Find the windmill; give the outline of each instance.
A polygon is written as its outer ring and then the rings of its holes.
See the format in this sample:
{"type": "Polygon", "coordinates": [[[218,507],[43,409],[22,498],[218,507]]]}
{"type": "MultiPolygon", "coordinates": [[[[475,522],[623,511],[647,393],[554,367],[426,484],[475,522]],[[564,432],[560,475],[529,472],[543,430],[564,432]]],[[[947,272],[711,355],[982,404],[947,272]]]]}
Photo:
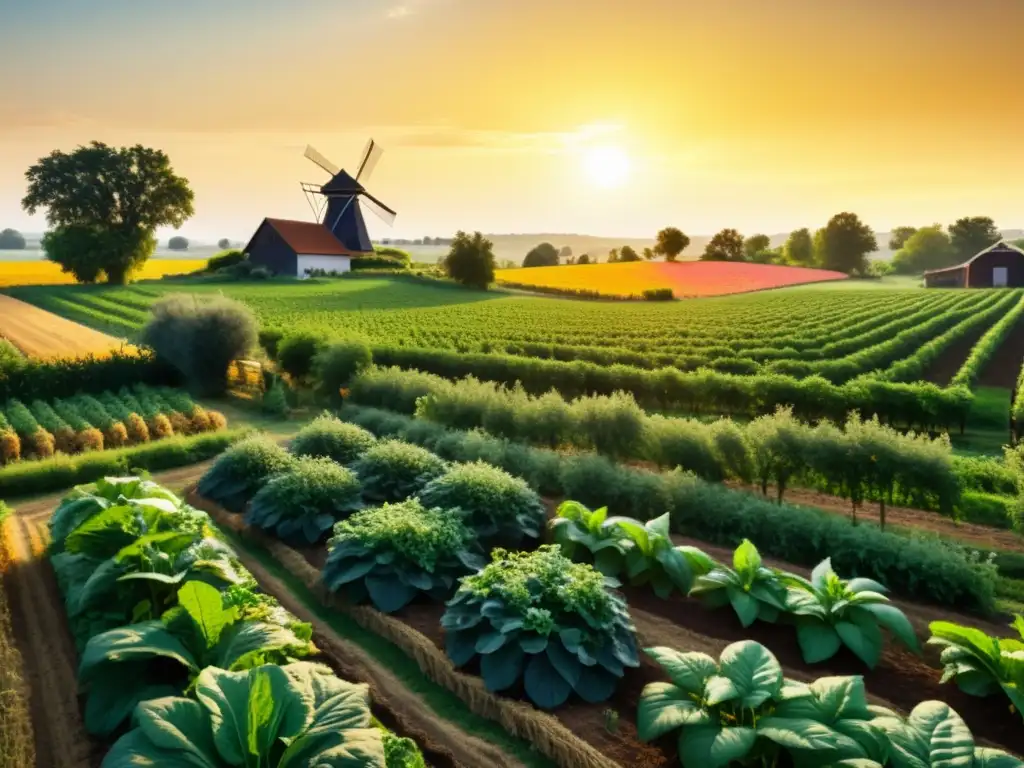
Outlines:
{"type": "Polygon", "coordinates": [[[318,222],[330,230],[345,248],[353,252],[372,252],[373,248],[361,210],[364,206],[390,227],[398,214],[368,192],[363,185],[367,182],[384,150],[371,139],[365,149],[355,178],[331,162],[313,147],[308,145],[303,155],[329,174],[332,178],[323,185],[302,182],[301,186],[318,222]]]}

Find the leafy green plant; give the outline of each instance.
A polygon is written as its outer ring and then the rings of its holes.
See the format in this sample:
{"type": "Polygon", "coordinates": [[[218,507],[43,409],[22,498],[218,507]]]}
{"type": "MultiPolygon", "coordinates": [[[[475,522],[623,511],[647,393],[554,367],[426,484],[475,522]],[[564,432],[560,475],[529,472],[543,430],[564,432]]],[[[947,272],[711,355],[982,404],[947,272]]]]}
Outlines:
{"type": "Polygon", "coordinates": [[[478,461],[454,466],[444,474],[432,480],[420,491],[419,496],[424,505],[458,511],[464,521],[480,539],[510,546],[519,545],[524,538],[538,539],[547,513],[539,496],[525,481],[487,463],[478,461]]]}
{"type": "Polygon", "coordinates": [[[267,437],[257,435],[244,439],[225,452],[203,476],[196,487],[201,495],[233,512],[242,512],[248,502],[270,478],[291,468],[295,460],[285,449],[267,437]]]}
{"type": "Polygon", "coordinates": [[[235,672],[209,667],[200,672],[195,685],[195,700],[177,697],[158,698],[140,703],[135,714],[135,728],[115,742],[101,768],[124,768],[131,765],[194,766],[201,768],[305,768],[310,765],[337,768],[386,768],[382,732],[371,724],[368,686],[340,681],[328,668],[305,661],[283,666],[266,665],[235,672]]]}
{"type": "Polygon", "coordinates": [[[971,695],[985,697],[1002,691],[1009,699],[1016,712],[1024,717],[1024,617],[1017,615],[1012,625],[1021,639],[992,637],[977,629],[943,621],[932,622],[929,626],[931,636],[927,642],[942,648],[940,659],[944,667],[942,683],[954,680],[961,690],[971,695]]]}
{"type": "Polygon", "coordinates": [[[355,425],[343,422],[329,413],[325,412],[301,429],[290,444],[290,451],[297,456],[320,456],[327,457],[341,464],[350,464],[378,441],[369,431],[355,425]]]}
{"type": "Polygon", "coordinates": [[[446,471],[447,462],[424,448],[400,441],[388,440],[377,443],[365,451],[351,466],[362,483],[364,496],[369,500],[379,502],[398,502],[415,495],[428,483],[446,471]]]}
{"type": "Polygon", "coordinates": [[[733,553],[733,568],[709,560],[710,569],[697,577],[690,594],[699,598],[706,604],[712,607],[731,605],[744,628],[759,620],[774,622],[782,612],[786,611],[787,587],[783,574],[776,570],[763,566],[760,554],[750,540],[744,539],[733,553]]]}
{"type": "Polygon", "coordinates": [[[667,673],[671,682],[652,682],[644,688],[638,705],[637,728],[640,740],[651,741],[681,728],[678,740],[679,761],[686,768],[716,768],[729,765],[777,765],[781,754],[788,754],[795,765],[807,766],[884,764],[889,746],[881,730],[872,725],[873,714],[868,705],[861,677],[824,677],[808,685],[785,679],[780,663],[766,647],[750,640],[731,644],[724,649],[718,661],[700,652],[683,653],[663,646],[645,650],[667,673]]]}
{"type": "Polygon", "coordinates": [[[675,547],[671,541],[669,512],[645,523],[626,517],[607,517],[607,508],[592,511],[575,501],[565,501],[559,507],[555,517],[550,523],[554,539],[568,556],[579,559],[579,546],[590,553],[594,566],[607,577],[622,577],[633,586],[649,585],[660,598],[667,599],[675,589],[685,594],[691,589],[695,569],[699,574],[711,565],[710,559],[694,547],[675,547]]]}
{"type": "Polygon", "coordinates": [[[481,676],[490,691],[508,690],[522,681],[526,695],[539,707],[551,710],[565,703],[573,692],[591,704],[604,701],[612,695],[626,667],[639,667],[634,629],[624,599],[609,590],[605,577],[589,565],[571,562],[553,545],[546,545],[533,552],[510,553],[500,548],[492,551],[492,562],[478,573],[465,577],[442,618],[448,656],[458,668],[479,657],[481,676]]]}
{"type": "Polygon", "coordinates": [[[805,663],[815,663],[831,658],[844,644],[870,668],[874,668],[879,659],[884,641],[881,628],[887,629],[912,651],[920,653],[918,640],[911,624],[903,612],[891,604],[883,593],[887,591],[884,586],[870,579],[862,578],[843,580],[833,571],[830,558],[826,558],[813,569],[810,580],[791,574],[785,578],[791,587],[785,609],[796,617],[798,639],[805,663]]]}
{"type": "Polygon", "coordinates": [[[125,721],[140,701],[182,693],[204,668],[209,666],[237,670],[269,663],[282,664],[316,651],[310,641],[312,628],[302,624],[302,636],[283,626],[256,620],[245,620],[237,607],[225,605],[221,592],[203,582],[191,582],[178,589],[176,605],[161,618],[112,629],[91,638],[84,649],[78,672],[79,685],[87,692],[84,720],[87,731],[95,735],[109,735],[125,721]]]}
{"type": "Polygon", "coordinates": [[[360,484],[354,473],[329,458],[314,458],[304,457],[296,460],[293,467],[271,478],[254,496],[245,515],[246,522],[268,531],[287,542],[312,544],[320,540],[336,522],[363,507],[360,484]]]}
{"type": "Polygon", "coordinates": [[[484,560],[478,553],[473,534],[454,513],[438,508],[425,508],[417,498],[396,504],[388,504],[358,512],[335,525],[323,574],[323,582],[332,592],[341,590],[352,602],[364,602],[368,597],[377,609],[387,613],[399,610],[421,593],[425,593],[435,600],[442,600],[450,595],[458,577],[483,566],[484,560]]]}

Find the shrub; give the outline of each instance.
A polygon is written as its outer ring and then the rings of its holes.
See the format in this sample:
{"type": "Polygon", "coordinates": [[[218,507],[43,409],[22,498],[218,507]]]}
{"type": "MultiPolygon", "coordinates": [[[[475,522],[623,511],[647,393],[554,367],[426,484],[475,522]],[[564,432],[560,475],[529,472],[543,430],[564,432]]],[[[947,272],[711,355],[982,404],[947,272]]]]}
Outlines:
{"type": "Polygon", "coordinates": [[[445,472],[447,465],[444,460],[424,448],[398,441],[389,440],[375,444],[365,451],[352,465],[362,484],[364,496],[370,500],[380,502],[398,502],[415,495],[428,483],[445,472]]]}
{"type": "Polygon", "coordinates": [[[971,523],[1006,529],[1013,527],[1014,519],[1015,499],[1007,496],[973,491],[961,491],[958,505],[960,518],[971,523]]]}
{"type": "Polygon", "coordinates": [[[41,400],[34,400],[31,405],[32,414],[41,425],[54,436],[55,449],[63,453],[69,454],[79,450],[75,432],[53,409],[50,405],[41,400]]]}
{"type": "MultiPolygon", "coordinates": [[[[29,436],[27,440],[23,445],[27,447],[29,452],[39,459],[46,459],[53,456],[56,448],[54,436],[42,428],[39,428],[29,436]]],[[[83,450],[87,450],[88,446],[83,444],[83,450]]],[[[102,449],[102,442],[99,448],[102,449]]]]}
{"type": "Polygon", "coordinates": [[[225,429],[227,426],[227,419],[222,413],[216,410],[208,410],[206,412],[209,423],[209,427],[210,431],[217,431],[225,429]]]}
{"type": "Polygon", "coordinates": [[[672,288],[657,288],[655,289],[647,289],[642,292],[643,299],[649,301],[672,301],[674,298],[674,294],[672,288]]]}
{"type": "Polygon", "coordinates": [[[336,522],[363,507],[359,482],[355,474],[328,458],[312,458],[304,457],[295,460],[290,468],[270,479],[253,497],[245,517],[246,522],[270,532],[288,543],[312,544],[318,541],[336,522]]]}
{"type": "Polygon", "coordinates": [[[233,249],[235,250],[224,250],[208,259],[206,267],[206,271],[216,271],[223,268],[229,267],[244,261],[246,257],[241,250],[233,249]]]}
{"type": "Polygon", "coordinates": [[[756,547],[748,540],[744,539],[734,552],[732,568],[708,559],[704,563],[711,566],[698,576],[690,594],[699,598],[709,607],[722,607],[729,604],[745,629],[759,619],[773,623],[781,613],[786,612],[788,591],[784,573],[764,566],[756,547]]]}
{"type": "Polygon", "coordinates": [[[261,400],[261,410],[265,413],[269,415],[281,418],[287,416],[289,408],[286,395],[286,388],[284,383],[279,378],[275,378],[271,384],[265,391],[261,400]]]}
{"type": "Polygon", "coordinates": [[[189,418],[177,411],[170,411],[166,416],[174,433],[185,435],[191,434],[195,431],[192,422],[189,418]]]}
{"type": "Polygon", "coordinates": [[[76,439],[78,449],[83,452],[94,451],[101,451],[105,449],[104,433],[94,427],[90,427],[78,433],[76,439]]]}
{"type": "Polygon", "coordinates": [[[332,591],[342,590],[349,600],[359,603],[371,600],[376,608],[386,613],[397,611],[423,592],[437,602],[449,597],[458,577],[483,567],[483,558],[478,554],[473,533],[450,511],[437,508],[425,508],[418,499],[413,498],[397,504],[388,504],[358,512],[335,525],[323,574],[323,583],[332,591]]]}
{"type": "Polygon", "coordinates": [[[21,457],[21,441],[17,434],[12,430],[8,428],[0,431],[0,464],[4,465],[19,461],[21,457]]]}
{"type": "Polygon", "coordinates": [[[280,370],[289,375],[294,382],[304,382],[308,380],[313,370],[313,362],[318,353],[326,347],[327,342],[325,338],[318,334],[307,330],[299,330],[287,334],[278,342],[276,359],[280,370]]]}
{"type": "Polygon", "coordinates": [[[341,464],[350,464],[376,443],[376,438],[368,431],[360,427],[343,422],[329,413],[325,412],[301,429],[290,444],[290,451],[297,456],[323,456],[341,464]]]}
{"type": "Polygon", "coordinates": [[[143,418],[136,413],[132,412],[129,415],[125,425],[129,440],[132,444],[136,444],[148,442],[150,438],[149,429],[143,418]]]}
{"type": "Polygon", "coordinates": [[[207,411],[200,406],[195,405],[190,418],[191,424],[191,432],[198,433],[211,430],[211,422],[207,411]]]}
{"type": "Polygon", "coordinates": [[[276,361],[278,345],[284,335],[282,331],[275,329],[263,329],[258,332],[258,341],[259,345],[266,353],[270,360],[276,361]]]}
{"type": "Polygon", "coordinates": [[[273,476],[286,471],[294,466],[295,460],[284,448],[265,436],[252,436],[236,444],[222,455],[198,482],[197,489],[203,496],[233,512],[242,512],[249,501],[273,476]]]}
{"type": "Polygon", "coordinates": [[[348,387],[354,377],[372,364],[372,354],[369,346],[364,340],[349,339],[332,343],[317,352],[312,364],[312,377],[320,395],[337,404],[342,402],[341,390],[348,387]]]}
{"type": "Polygon", "coordinates": [[[151,417],[147,423],[148,430],[152,438],[157,439],[161,439],[169,437],[175,434],[172,424],[166,415],[158,413],[151,417]]]}
{"type": "Polygon", "coordinates": [[[173,295],[161,299],[152,305],[152,317],[141,332],[142,340],[181,373],[190,388],[203,395],[216,395],[225,392],[228,365],[234,360],[245,356],[256,343],[257,323],[250,310],[239,302],[223,297],[204,297],[201,302],[197,296],[173,295]]]}
{"type": "Polygon", "coordinates": [[[509,546],[519,546],[524,537],[535,539],[539,537],[544,525],[546,513],[540,498],[524,481],[484,462],[457,465],[426,484],[418,495],[426,506],[457,510],[463,521],[482,541],[509,546]]]}
{"type": "Polygon", "coordinates": [[[481,676],[490,691],[508,690],[522,680],[527,697],[540,708],[552,709],[564,704],[573,691],[590,704],[608,700],[627,667],[639,667],[634,629],[624,600],[605,586],[605,577],[590,566],[573,563],[559,553],[558,547],[548,545],[529,553],[511,553],[499,548],[492,552],[493,561],[478,573],[463,578],[458,592],[449,602],[441,623],[445,630],[447,654],[455,666],[462,667],[479,655],[481,676]]]}
{"type": "MultiPolygon", "coordinates": [[[[725,444],[724,448],[733,450],[730,460],[738,462],[743,461],[735,452],[740,444],[735,443],[736,433],[714,432],[708,427],[696,421],[662,417],[657,415],[648,417],[644,436],[648,443],[647,451],[652,459],[660,466],[670,468],[678,467],[690,471],[707,480],[718,481],[723,480],[726,472],[717,453],[715,436],[725,444]]],[[[742,432],[738,439],[742,442],[742,432]]]]}

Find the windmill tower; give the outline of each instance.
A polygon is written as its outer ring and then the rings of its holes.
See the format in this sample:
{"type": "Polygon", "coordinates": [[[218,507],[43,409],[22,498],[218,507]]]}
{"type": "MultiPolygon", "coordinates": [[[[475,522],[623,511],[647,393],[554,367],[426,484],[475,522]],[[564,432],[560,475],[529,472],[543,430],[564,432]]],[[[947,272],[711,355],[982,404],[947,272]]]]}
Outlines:
{"type": "Polygon", "coordinates": [[[390,227],[398,214],[368,192],[364,185],[371,175],[383,152],[382,148],[371,139],[366,146],[355,177],[338,167],[311,146],[307,146],[304,156],[329,174],[331,178],[324,184],[300,183],[318,223],[328,228],[347,250],[357,253],[374,251],[368,234],[362,212],[364,206],[390,227]]]}

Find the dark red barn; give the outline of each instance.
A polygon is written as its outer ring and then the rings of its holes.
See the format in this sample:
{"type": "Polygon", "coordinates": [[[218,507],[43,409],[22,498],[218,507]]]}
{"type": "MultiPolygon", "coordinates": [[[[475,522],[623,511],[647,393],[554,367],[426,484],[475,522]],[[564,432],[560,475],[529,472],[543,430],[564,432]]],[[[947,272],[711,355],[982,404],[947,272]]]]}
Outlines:
{"type": "Polygon", "coordinates": [[[964,263],[941,269],[924,271],[925,287],[958,287],[963,288],[1024,287],[1024,250],[1003,240],[983,250],[964,263]]]}

